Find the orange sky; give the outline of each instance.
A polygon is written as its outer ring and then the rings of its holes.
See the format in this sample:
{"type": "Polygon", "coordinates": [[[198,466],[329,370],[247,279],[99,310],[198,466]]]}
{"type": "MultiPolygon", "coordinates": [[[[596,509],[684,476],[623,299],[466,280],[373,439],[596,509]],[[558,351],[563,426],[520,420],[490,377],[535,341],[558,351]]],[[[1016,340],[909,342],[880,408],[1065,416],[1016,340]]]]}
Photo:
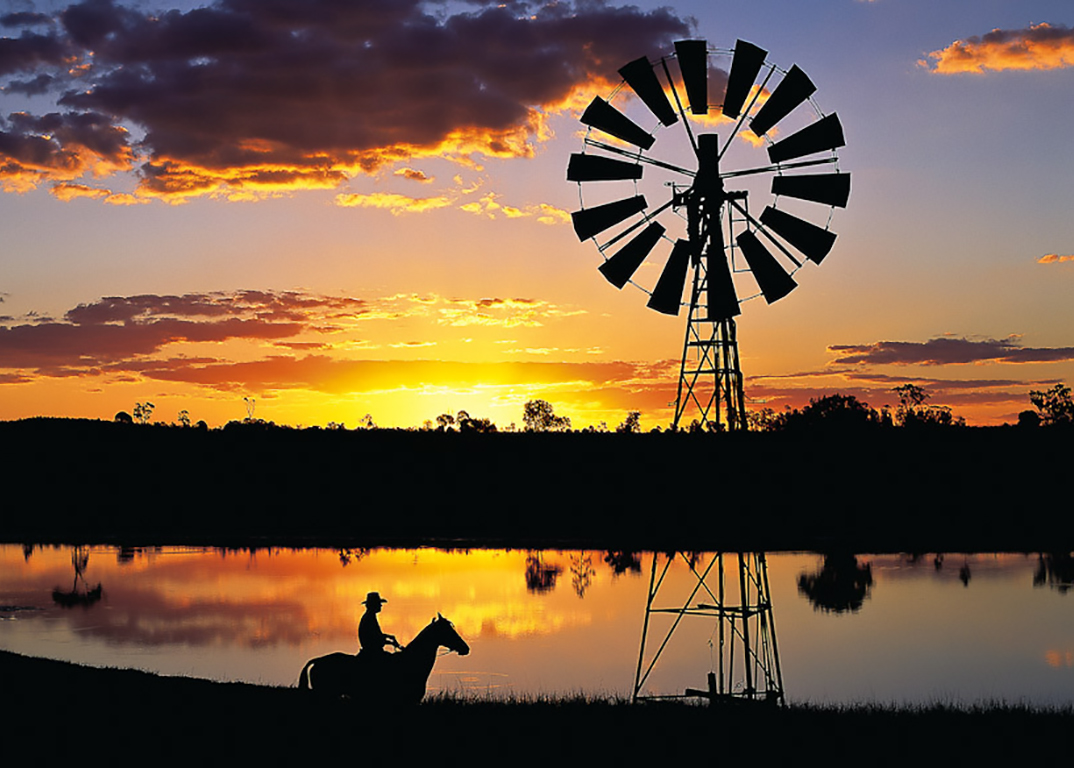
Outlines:
{"type": "MultiPolygon", "coordinates": [[[[772,131],[774,141],[835,110],[848,137],[838,165],[854,177],[849,205],[831,215],[836,244],[825,262],[796,272],[799,289],[772,306],[746,301],[738,330],[749,408],[796,406],[837,390],[878,406],[897,403],[892,387],[915,382],[974,424],[1010,422],[1029,405],[1027,391],[1074,380],[1074,263],[1068,187],[1074,168],[1061,126],[1069,124],[1073,37],[1060,2],[953,4],[938,16],[928,3],[828,2],[827,14],[778,0],[718,11],[704,3],[556,6],[403,2],[376,19],[362,3],[349,7],[285,0],[267,9],[221,0],[205,5],[176,0],[172,14],[149,14],[144,4],[107,2],[13,13],[0,19],[0,151],[0,419],[48,415],[107,419],[139,402],[155,403],[154,419],[173,422],[182,409],[214,426],[248,414],[286,424],[356,423],[368,413],[378,425],[410,427],[462,409],[503,426],[519,422],[525,401],[543,397],[577,426],[621,423],[629,410],[641,410],[643,428],[669,424],[685,321],[650,312],[639,289],[614,290],[596,270],[602,256],[572,232],[569,213],[579,208],[578,186],[564,181],[569,155],[582,149],[581,112],[595,94],[611,98],[619,67],[640,55],[655,61],[679,38],[702,37],[724,52],[740,37],[764,47],[779,68],[798,64],[817,85],[816,109],[802,107],[772,131]]],[[[683,142],[623,94],[618,103],[658,137],[653,155],[681,163],[683,142]]],[[[764,147],[736,141],[726,157],[729,169],[764,162],[764,147]]],[[[585,206],[624,196],[620,187],[584,188],[585,206]]],[[[660,272],[662,254],[641,266],[637,281],[651,288],[660,272]]],[[[759,214],[769,193],[742,180],[759,214]]],[[[712,89],[721,90],[726,56],[713,65],[712,89]]],[[[697,130],[727,132],[727,121],[705,119],[697,130]]],[[[666,176],[646,175],[657,195],[666,176]]]]}

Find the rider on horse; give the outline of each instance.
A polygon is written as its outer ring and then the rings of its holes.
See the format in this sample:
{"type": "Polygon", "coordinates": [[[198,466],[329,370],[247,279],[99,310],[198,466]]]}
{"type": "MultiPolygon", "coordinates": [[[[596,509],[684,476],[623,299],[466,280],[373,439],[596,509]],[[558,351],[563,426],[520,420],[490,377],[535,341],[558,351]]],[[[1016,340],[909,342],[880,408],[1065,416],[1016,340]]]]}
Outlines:
{"type": "Polygon", "coordinates": [[[382,604],[388,601],[381,598],[378,592],[369,592],[366,599],[362,604],[366,606],[366,611],[359,622],[358,635],[360,647],[360,653],[372,660],[378,658],[382,658],[385,653],[384,646],[391,645],[398,649],[402,648],[394,636],[383,632],[379,624],[376,614],[380,612],[382,604]]]}

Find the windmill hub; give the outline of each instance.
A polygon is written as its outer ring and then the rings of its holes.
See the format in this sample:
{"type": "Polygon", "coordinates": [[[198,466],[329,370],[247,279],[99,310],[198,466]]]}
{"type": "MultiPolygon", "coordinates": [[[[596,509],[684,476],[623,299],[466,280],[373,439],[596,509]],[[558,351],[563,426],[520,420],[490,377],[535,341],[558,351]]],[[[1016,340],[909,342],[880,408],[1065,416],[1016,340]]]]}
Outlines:
{"type": "Polygon", "coordinates": [[[649,295],[647,306],[663,314],[677,315],[683,305],[689,309],[674,423],[677,427],[687,408],[697,406],[702,424],[734,430],[747,428],[734,318],[741,313],[740,302],[761,296],[771,305],[798,287],[793,276],[808,260],[820,265],[837,238],[829,228],[834,208],[847,206],[851,176],[838,170],[837,149],[846,143],[837,115],[823,115],[811,100],[816,87],[797,65],[785,71],[766,61],[767,51],[740,39],[733,50],[709,49],[705,40],[676,41],[674,52],[653,63],[643,56],[618,70],[627,87],[614,91],[623,108],[597,96],[580,118],[588,128],[583,152],[571,155],[566,178],[578,183],[582,207],[571,215],[579,240],[593,239],[604,260],[599,270],[617,288],[633,282],[649,295]],[[732,178],[755,182],[768,180],[774,200],[757,218],[749,211],[749,188],[726,190],[725,181],[732,178]],[[642,264],[665,243],[672,246],[653,288],[634,278],[642,264]],[[767,161],[745,161],[733,142],[744,131],[748,128],[765,146],[767,161]],[[586,205],[586,197],[600,200],[603,189],[629,183],[632,196],[586,205]],[[694,123],[714,120],[732,124],[723,142],[715,132],[694,132],[694,123]],[[709,76],[711,71],[726,73],[724,92],[710,94],[709,76]],[[649,198],[668,194],[649,191],[654,180],[672,188],[664,203],[651,205],[649,198]],[[828,209],[817,225],[797,214],[828,209]],[[684,153],[662,154],[686,143],[687,167],[674,161],[684,153]],[[657,134],[671,138],[653,152],[657,134]],[[802,172],[830,164],[834,172],[802,172]],[[679,123],[683,129],[661,130],[679,123]],[[688,281],[693,285],[684,301],[688,281]],[[603,135],[619,140],[610,144],[603,135]]]}

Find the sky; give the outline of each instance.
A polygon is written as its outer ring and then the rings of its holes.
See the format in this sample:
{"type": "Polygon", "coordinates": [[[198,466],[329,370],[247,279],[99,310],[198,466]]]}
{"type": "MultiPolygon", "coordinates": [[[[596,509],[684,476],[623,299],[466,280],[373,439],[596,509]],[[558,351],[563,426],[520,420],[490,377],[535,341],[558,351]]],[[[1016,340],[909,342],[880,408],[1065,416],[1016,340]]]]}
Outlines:
{"type": "MultiPolygon", "coordinates": [[[[852,177],[849,204],[813,221],[839,235],[827,259],[796,272],[797,290],[770,306],[761,297],[743,302],[738,337],[748,407],[783,409],[838,391],[877,406],[898,404],[895,386],[913,382],[974,425],[1013,422],[1029,406],[1028,391],[1074,381],[1074,158],[1067,131],[1074,115],[1074,11],[1068,2],[1036,0],[851,0],[646,3],[365,0],[61,1],[5,0],[0,13],[0,420],[44,415],[103,419],[152,401],[154,420],[175,421],[182,410],[214,426],[249,415],[291,425],[357,424],[367,413],[378,426],[413,427],[460,409],[503,426],[520,422],[525,401],[544,398],[577,426],[620,423],[632,409],[641,411],[643,428],[669,425],[686,320],[647,310],[644,290],[629,284],[619,291],[600,275],[601,252],[575,235],[569,214],[579,209],[579,185],[565,180],[569,157],[585,146],[581,113],[595,96],[610,98],[642,123],[645,109],[619,87],[618,68],[643,55],[656,62],[680,39],[705,39],[712,50],[730,50],[740,38],[761,47],[782,72],[797,64],[817,86],[812,102],[787,118],[804,125],[834,111],[846,135],[837,166],[852,177]]],[[[736,140],[727,157],[747,164],[764,147],[736,140]]],[[[684,137],[675,126],[655,131],[654,156],[684,137]]],[[[604,186],[582,185],[582,205],[604,200],[604,186]]],[[[755,215],[769,201],[751,190],[755,215]]],[[[661,259],[638,271],[655,279],[661,259]]]]}

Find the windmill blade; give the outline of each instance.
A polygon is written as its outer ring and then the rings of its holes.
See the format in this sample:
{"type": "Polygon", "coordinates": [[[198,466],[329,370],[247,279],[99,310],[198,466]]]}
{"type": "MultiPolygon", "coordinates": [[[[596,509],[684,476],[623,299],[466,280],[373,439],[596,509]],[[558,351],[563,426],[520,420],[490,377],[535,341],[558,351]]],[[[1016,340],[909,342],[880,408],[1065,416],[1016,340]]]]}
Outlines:
{"type": "Polygon", "coordinates": [[[637,180],[641,178],[643,169],[640,164],[621,161],[597,155],[585,153],[573,153],[570,158],[567,173],[567,180],[579,182],[613,180],[637,180]]]}
{"type": "Polygon", "coordinates": [[[683,81],[692,113],[696,115],[707,115],[708,107],[707,60],[707,42],[702,40],[675,41],[675,49],[683,81]]]}
{"type": "Polygon", "coordinates": [[[773,176],[771,190],[773,194],[845,208],[849,197],[850,189],[850,173],[832,173],[828,174],[808,174],[793,176],[773,176]]]}
{"type": "Polygon", "coordinates": [[[729,118],[734,118],[738,117],[767,55],[767,51],[745,41],[737,40],[726,89],[722,113],[729,118]]]}
{"type": "Polygon", "coordinates": [[[677,122],[678,117],[646,56],[641,57],[620,68],[618,72],[648,108],[660,121],[664,126],[669,126],[677,122]]]}
{"type": "Polygon", "coordinates": [[[752,232],[744,231],[735,239],[742,252],[767,303],[771,304],[790,293],[797,285],[793,278],[780,265],[774,257],[752,232]]]}
{"type": "Polygon", "coordinates": [[[574,212],[571,215],[575,231],[580,241],[586,240],[623,221],[632,215],[645,209],[647,205],[645,197],[641,195],[574,212]]]}
{"type": "Polygon", "coordinates": [[[649,149],[655,141],[653,137],[624,114],[600,97],[595,97],[581,117],[581,122],[644,149],[649,149]]]}
{"type": "Polygon", "coordinates": [[[836,237],[835,233],[817,226],[778,209],[768,206],[759,219],[764,226],[788,242],[813,262],[820,264],[833,247],[836,237]]]}
{"type": "Polygon", "coordinates": [[[606,279],[621,290],[655,246],[665,232],[665,228],[658,223],[654,222],[649,225],[638,235],[601,265],[599,269],[606,279]]]}
{"type": "Polygon", "coordinates": [[[711,255],[707,261],[708,320],[713,321],[727,319],[740,314],[740,307],[729,266],[721,248],[714,259],[711,255]]]}
{"type": "Polygon", "coordinates": [[[816,87],[803,71],[794,65],[779,84],[751,122],[751,129],[758,136],[763,135],[794,109],[810,97],[816,91],[816,87]]]}
{"type": "Polygon", "coordinates": [[[845,141],[841,125],[836,114],[833,113],[774,144],[767,149],[771,162],[778,163],[818,152],[832,150],[845,145],[845,141]]]}
{"type": "Polygon", "coordinates": [[[677,315],[680,307],[692,250],[692,245],[688,240],[678,239],[674,246],[662,273],[655,287],[647,304],[649,308],[668,315],[677,315]]]}

